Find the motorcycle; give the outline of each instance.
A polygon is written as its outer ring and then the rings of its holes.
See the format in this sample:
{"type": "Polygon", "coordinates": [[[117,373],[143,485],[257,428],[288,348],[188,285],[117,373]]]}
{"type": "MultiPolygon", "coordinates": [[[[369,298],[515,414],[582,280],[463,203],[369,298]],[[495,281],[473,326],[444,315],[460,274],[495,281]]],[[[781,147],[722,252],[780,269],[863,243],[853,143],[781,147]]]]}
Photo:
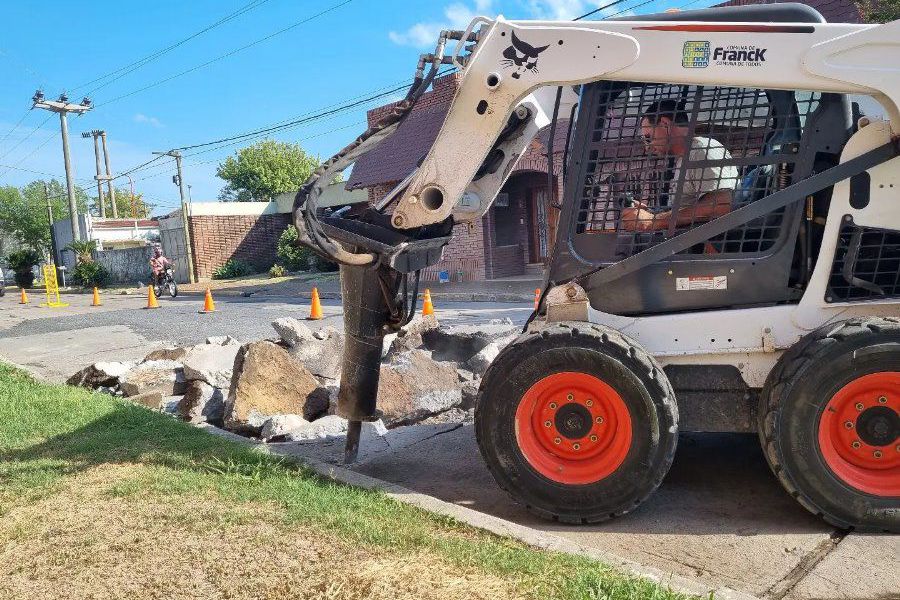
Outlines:
{"type": "Polygon", "coordinates": [[[157,297],[161,296],[164,290],[168,291],[169,295],[173,298],[177,297],[178,291],[177,284],[174,278],[174,273],[172,267],[167,267],[164,272],[157,277],[155,284],[155,292],[157,297]]]}

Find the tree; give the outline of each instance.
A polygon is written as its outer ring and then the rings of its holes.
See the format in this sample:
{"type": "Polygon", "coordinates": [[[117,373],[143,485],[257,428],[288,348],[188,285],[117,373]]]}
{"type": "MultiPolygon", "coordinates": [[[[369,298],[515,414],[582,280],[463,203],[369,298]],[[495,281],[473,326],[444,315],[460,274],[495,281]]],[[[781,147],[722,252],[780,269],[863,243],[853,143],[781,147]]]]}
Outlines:
{"type": "Polygon", "coordinates": [[[299,144],[269,140],[264,140],[242,149],[233,156],[227,157],[218,167],[216,175],[227,182],[220,195],[220,199],[235,201],[257,200],[264,201],[272,200],[277,194],[297,191],[317,167],[319,163],[317,159],[307,154],[299,144]]]}
{"type": "MultiPolygon", "coordinates": [[[[148,218],[152,212],[153,206],[145,201],[142,193],[136,191],[134,200],[135,210],[135,215],[132,214],[132,201],[130,188],[115,188],[117,213],[120,218],[148,218]]],[[[99,216],[99,203],[96,196],[91,196],[91,205],[92,207],[91,214],[95,216],[99,216]]],[[[106,213],[107,218],[112,218],[111,206],[104,187],[104,199],[106,202],[106,213]]]]}
{"type": "MultiPolygon", "coordinates": [[[[23,246],[44,253],[50,248],[50,233],[44,187],[44,182],[39,180],[32,182],[20,189],[10,186],[0,187],[0,230],[15,238],[23,246]]],[[[69,219],[69,210],[65,185],[54,179],[47,182],[54,220],[69,219]]],[[[84,190],[77,186],[75,192],[77,209],[81,214],[87,211],[88,197],[84,190]]]]}
{"type": "Polygon", "coordinates": [[[900,3],[895,0],[890,1],[868,0],[857,0],[856,2],[865,23],[884,23],[900,19],[900,3]]]}

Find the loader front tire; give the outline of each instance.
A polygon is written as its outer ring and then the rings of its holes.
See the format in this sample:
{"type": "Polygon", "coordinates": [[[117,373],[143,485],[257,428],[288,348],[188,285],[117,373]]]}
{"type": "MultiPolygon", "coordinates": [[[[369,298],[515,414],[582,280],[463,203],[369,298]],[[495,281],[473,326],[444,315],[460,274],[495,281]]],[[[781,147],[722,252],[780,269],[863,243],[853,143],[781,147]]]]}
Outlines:
{"type": "Polygon", "coordinates": [[[481,453],[497,483],[537,516],[569,523],[597,523],[632,511],[659,486],[672,463],[677,441],[678,414],[673,390],[661,367],[638,344],[612,329],[585,323],[557,323],[539,332],[528,332],[506,347],[491,365],[480,386],[475,418],[476,435],[481,453]]]}
{"type": "Polygon", "coordinates": [[[868,317],[827,325],[807,335],[784,354],[770,374],[761,394],[758,414],[760,439],[768,462],[785,489],[807,509],[838,528],[900,532],[900,320],[868,317]]]}

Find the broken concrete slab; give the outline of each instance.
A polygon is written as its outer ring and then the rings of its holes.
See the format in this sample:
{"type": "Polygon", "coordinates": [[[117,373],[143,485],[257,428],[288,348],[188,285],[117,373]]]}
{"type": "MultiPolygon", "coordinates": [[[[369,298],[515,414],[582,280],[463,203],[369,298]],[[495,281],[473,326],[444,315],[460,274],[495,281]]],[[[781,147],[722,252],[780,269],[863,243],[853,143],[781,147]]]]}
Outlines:
{"type": "Polygon", "coordinates": [[[137,364],[133,361],[126,362],[108,361],[106,362],[98,362],[81,369],[65,381],[68,385],[84,387],[93,389],[104,388],[114,388],[119,385],[121,377],[137,364]]]}
{"type": "Polygon", "coordinates": [[[311,423],[299,415],[287,414],[289,415],[273,415],[266,420],[261,430],[260,437],[265,441],[283,441],[286,435],[311,423]]]}
{"type": "Polygon", "coordinates": [[[181,360],[183,366],[185,379],[189,381],[202,381],[213,387],[227,389],[230,385],[236,356],[241,347],[235,344],[218,345],[210,344],[203,344],[191,348],[181,360]]]}
{"type": "Polygon", "coordinates": [[[155,391],[165,396],[178,395],[183,394],[185,390],[185,379],[181,363],[167,360],[145,361],[130,370],[120,378],[120,387],[125,396],[129,397],[155,391]]]}
{"type": "Polygon", "coordinates": [[[144,357],[144,361],[155,361],[162,360],[181,361],[188,352],[189,347],[164,347],[152,351],[144,357]]]}
{"type": "Polygon", "coordinates": [[[285,440],[294,442],[321,439],[345,435],[347,430],[348,425],[347,420],[335,415],[328,415],[313,422],[296,428],[286,433],[285,440]]]}
{"type": "Polygon", "coordinates": [[[500,322],[481,325],[464,325],[426,330],[422,335],[423,348],[431,351],[436,360],[455,361],[464,364],[492,342],[518,334],[519,327],[510,323],[500,322]]]}
{"type": "Polygon", "coordinates": [[[224,346],[225,345],[233,344],[240,345],[240,341],[233,337],[229,335],[225,335],[221,336],[211,336],[206,338],[205,343],[207,344],[224,346]]]}
{"type": "Polygon", "coordinates": [[[286,317],[274,320],[271,324],[282,341],[283,341],[291,348],[299,346],[307,342],[312,342],[316,339],[313,334],[312,330],[304,323],[292,317],[286,317]]]}
{"type": "Polygon", "coordinates": [[[219,388],[211,386],[206,381],[192,380],[186,383],[186,390],[177,407],[177,413],[180,418],[192,422],[206,422],[221,423],[224,417],[225,403],[225,393],[219,388]]]}
{"type": "Polygon", "coordinates": [[[312,374],[326,379],[337,380],[340,376],[341,365],[344,343],[343,334],[332,328],[323,328],[316,331],[312,340],[306,340],[293,347],[289,351],[291,356],[302,364],[312,374]]]}
{"type": "Polygon", "coordinates": [[[284,348],[270,341],[260,341],[246,344],[240,348],[235,361],[232,382],[225,409],[225,428],[252,435],[258,434],[267,418],[277,414],[304,414],[304,409],[311,396],[324,395],[327,406],[327,391],[319,383],[312,374],[290,356],[284,348]]]}
{"type": "Polygon", "coordinates": [[[455,363],[433,361],[427,351],[413,350],[394,356],[388,364],[382,364],[378,394],[380,400],[379,407],[383,412],[383,419],[390,426],[412,423],[432,415],[443,412],[462,403],[462,393],[455,363]]]}

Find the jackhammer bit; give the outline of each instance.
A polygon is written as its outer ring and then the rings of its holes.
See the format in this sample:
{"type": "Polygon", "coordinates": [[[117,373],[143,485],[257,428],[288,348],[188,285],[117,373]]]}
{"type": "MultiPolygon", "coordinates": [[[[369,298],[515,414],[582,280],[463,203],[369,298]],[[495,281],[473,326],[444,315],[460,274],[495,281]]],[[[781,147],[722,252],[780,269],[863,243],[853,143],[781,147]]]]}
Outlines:
{"type": "Polygon", "coordinates": [[[349,421],[345,449],[345,464],[353,464],[357,458],[363,421],[378,421],[380,413],[376,408],[383,340],[391,323],[394,299],[399,286],[401,275],[389,267],[341,265],[340,272],[344,312],[345,344],[342,363],[337,413],[349,421]]]}

